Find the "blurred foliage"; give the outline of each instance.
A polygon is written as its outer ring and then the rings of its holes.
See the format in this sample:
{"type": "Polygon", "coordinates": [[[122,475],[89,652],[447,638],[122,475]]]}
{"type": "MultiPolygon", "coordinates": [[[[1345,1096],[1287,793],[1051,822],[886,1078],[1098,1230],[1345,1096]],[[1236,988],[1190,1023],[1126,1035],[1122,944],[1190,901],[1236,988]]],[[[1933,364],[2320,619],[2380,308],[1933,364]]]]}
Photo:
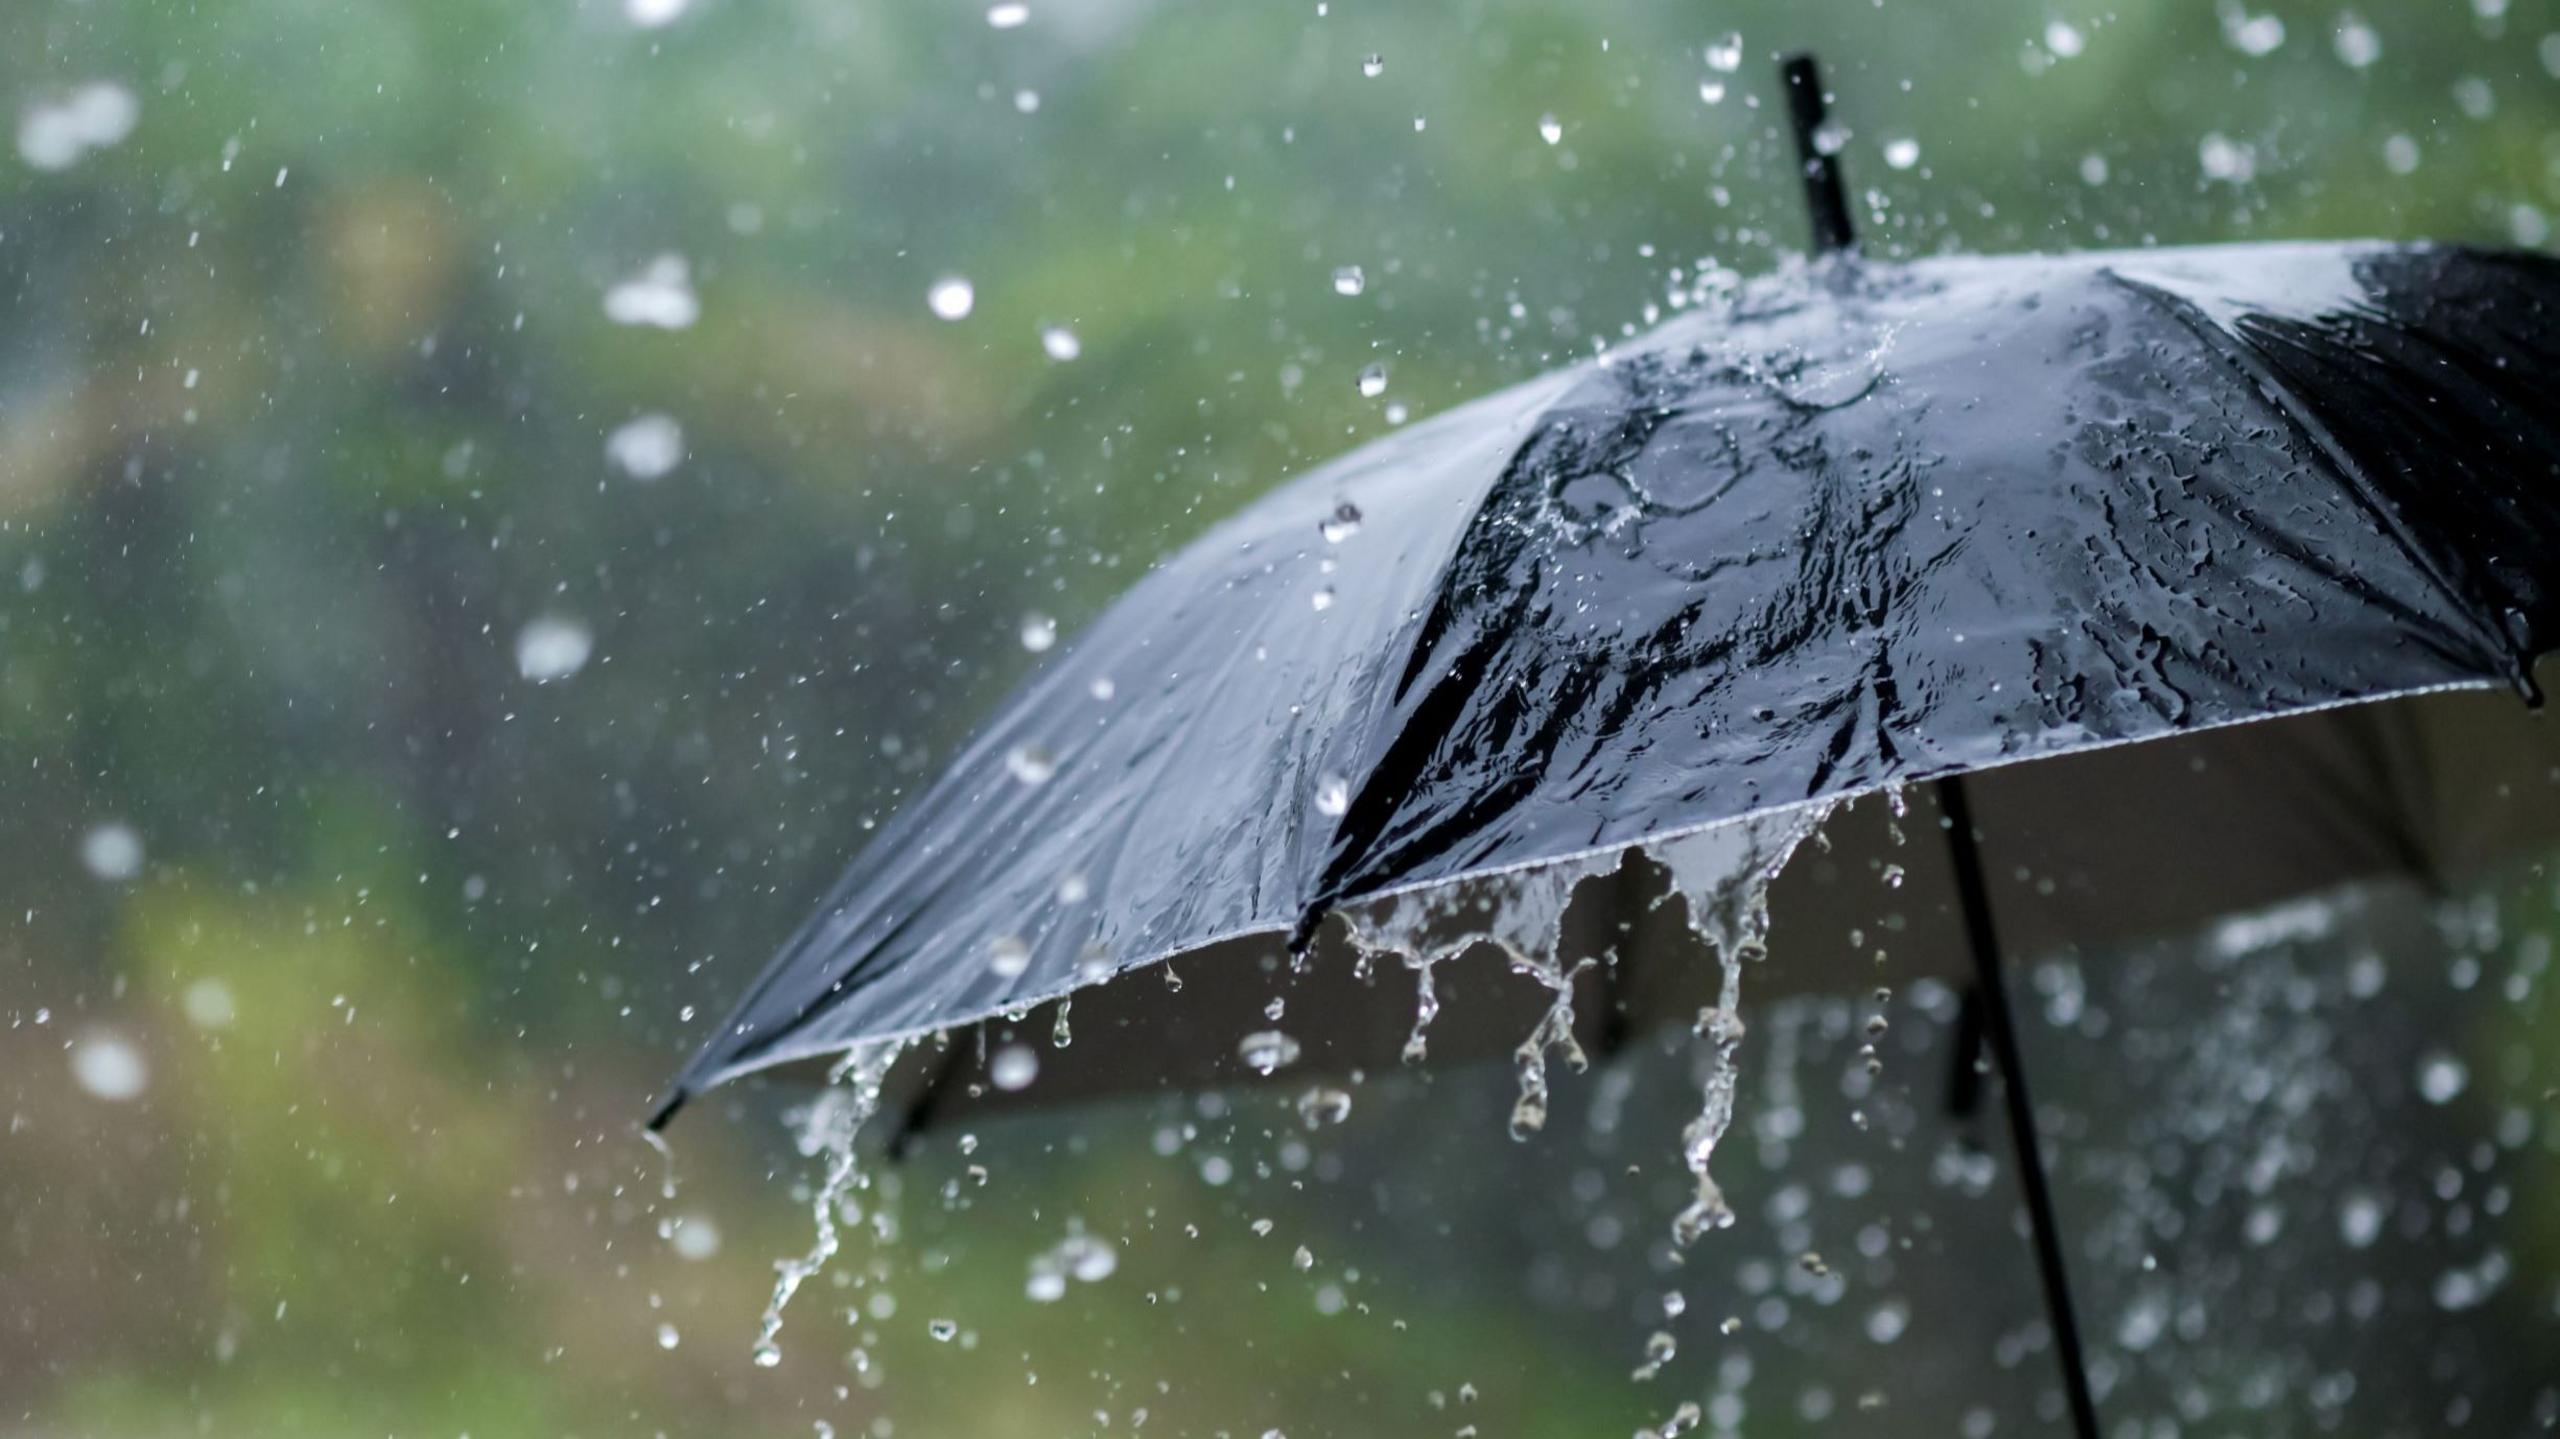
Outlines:
{"type": "MultiPolygon", "coordinates": [[[[683,1136],[690,1210],[730,1231],[716,1263],[681,1263],[659,1236],[654,1160],[629,1134],[651,1091],[852,850],[1031,662],[1014,638],[1027,611],[1086,618],[1155,558],[1300,465],[1628,334],[1703,266],[1765,270],[1802,235],[1772,57],[1808,45],[1829,62],[1867,247],[1884,255],[2365,234],[2546,245],[2560,204],[2560,5],[2541,0],[2373,8],[2378,60],[2348,64],[2331,5],[1907,0],[1272,5],[1034,0],[1027,26],[994,29],[978,6],[703,0],[656,28],[607,3],[26,0],[0,9],[0,105],[19,123],[87,82],[116,83],[139,103],[131,135],[58,169],[0,156],[0,1095],[0,1417],[32,1432],[806,1433],[834,1379],[742,1367],[765,1256],[804,1242],[760,1094],[709,1105],[683,1136]],[[701,317],[674,332],[613,323],[603,294],[669,253],[687,262],[701,317]],[[148,1061],[142,1095],[109,1104],[75,1087],[65,1053],[104,1031],[148,1061]],[[683,462],[649,483],[607,463],[607,435],[644,411],[681,422],[683,462]],[[545,615],[590,628],[596,652],[571,679],[526,680],[515,644],[545,615]],[[102,876],[83,849],[115,825],[141,840],[139,873],[102,876]],[[947,323],[924,300],[942,275],[974,282],[975,310],[947,323]],[[1728,75],[1702,57],[1729,30],[1748,56],[1728,75]],[[673,1312],[694,1338],[669,1355],[653,1332],[673,1312]],[[1044,354],[1043,327],[1071,327],[1078,356],[1044,354]]],[[[1616,1410],[1561,1375],[1524,1424],[1616,1410]]],[[[1531,1363],[1486,1330],[1487,1371],[1531,1363]]]]}

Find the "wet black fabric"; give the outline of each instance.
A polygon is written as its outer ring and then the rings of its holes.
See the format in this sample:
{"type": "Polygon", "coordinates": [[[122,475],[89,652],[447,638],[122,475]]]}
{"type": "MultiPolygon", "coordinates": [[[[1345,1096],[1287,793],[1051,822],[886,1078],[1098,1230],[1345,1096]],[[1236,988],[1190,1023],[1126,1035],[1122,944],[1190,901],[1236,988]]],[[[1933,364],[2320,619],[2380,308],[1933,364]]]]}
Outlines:
{"type": "Polygon", "coordinates": [[[1019,1009],[1120,970],[1242,935],[1302,933],[1333,904],[1563,857],[1899,782],[2447,686],[2530,685],[2531,665],[2560,635],[2560,266],[2541,258],[2436,248],[2269,246],[1868,265],[1827,261],[1701,305],[1624,350],[1419,424],[1284,486],[1157,568],[1008,703],[946,776],[883,831],[705,1045],[670,1097],[787,1060],[1019,1009]]]}

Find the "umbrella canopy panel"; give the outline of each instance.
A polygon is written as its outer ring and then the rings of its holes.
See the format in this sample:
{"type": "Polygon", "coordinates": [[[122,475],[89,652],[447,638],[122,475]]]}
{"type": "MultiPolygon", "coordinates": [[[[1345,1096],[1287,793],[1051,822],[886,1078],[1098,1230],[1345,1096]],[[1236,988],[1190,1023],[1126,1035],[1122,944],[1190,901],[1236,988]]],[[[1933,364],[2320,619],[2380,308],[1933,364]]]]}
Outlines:
{"type": "Polygon", "coordinates": [[[1460,409],[1293,481],[1163,564],[1021,692],[939,782],[878,837],[704,1047],[668,1100],[763,1066],[1021,1009],[1133,966],[1247,934],[1300,932],[1341,903],[1560,860],[1914,779],[2440,687],[2530,683],[2531,661],[2560,637],[2560,429],[2545,400],[2560,377],[2560,264],[2434,247],[2273,246],[1865,266],[1841,260],[1770,278],[1681,317],[1627,351],[1460,409]]]}

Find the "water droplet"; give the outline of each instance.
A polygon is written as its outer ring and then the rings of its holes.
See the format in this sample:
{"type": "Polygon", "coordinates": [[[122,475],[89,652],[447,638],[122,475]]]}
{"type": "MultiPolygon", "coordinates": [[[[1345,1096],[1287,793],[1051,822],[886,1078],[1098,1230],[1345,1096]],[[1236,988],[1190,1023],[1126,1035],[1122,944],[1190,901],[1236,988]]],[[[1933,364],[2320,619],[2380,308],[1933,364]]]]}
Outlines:
{"type": "Polygon", "coordinates": [[[1301,1053],[1301,1045],[1291,1036],[1277,1029],[1248,1034],[1239,1044],[1238,1053],[1247,1066],[1266,1077],[1297,1060],[1301,1053]]]}
{"type": "Polygon", "coordinates": [[[1336,294],[1347,297],[1358,296],[1365,291],[1365,274],[1361,266],[1355,264],[1337,267],[1332,274],[1332,284],[1336,294]]]}
{"type": "Polygon", "coordinates": [[[2419,1092],[2430,1104],[2444,1105],[2460,1095],[2467,1086],[2468,1078],[2467,1066],[2456,1057],[2439,1052],[2422,1059],[2418,1075],[2419,1092]]]}
{"type": "Polygon", "coordinates": [[[1005,0],[989,7],[985,13],[986,22],[992,29],[1007,30],[1018,28],[1028,23],[1031,14],[1029,6],[1016,0],[1005,0]]]}
{"type": "Polygon", "coordinates": [[[1537,126],[1538,132],[1543,141],[1550,146],[1559,144],[1563,136],[1563,126],[1556,116],[1550,113],[1541,116],[1537,126]]]}
{"type": "Polygon", "coordinates": [[[1088,880],[1080,874],[1071,874],[1061,881],[1057,892],[1059,901],[1064,904],[1079,904],[1089,896],[1090,888],[1088,880]]]}
{"type": "Polygon", "coordinates": [[[1339,775],[1327,774],[1319,777],[1314,796],[1314,806],[1320,814],[1330,817],[1339,817],[1345,814],[1349,806],[1350,796],[1348,781],[1339,775]]]}
{"type": "Polygon", "coordinates": [[[1360,371],[1357,380],[1357,390],[1362,397],[1373,398],[1383,395],[1387,387],[1387,368],[1382,362],[1372,362],[1360,371]]]}
{"type": "Polygon", "coordinates": [[[1327,585],[1319,587],[1310,595],[1311,608],[1319,612],[1329,610],[1335,602],[1336,594],[1334,587],[1327,585]]]}
{"type": "Polygon", "coordinates": [[[120,821],[109,821],[92,826],[83,837],[80,851],[82,864],[94,878],[111,882],[130,881],[141,874],[145,860],[144,844],[138,832],[130,825],[120,821]]]}
{"type": "Polygon", "coordinates": [[[966,278],[954,275],[940,278],[928,289],[927,302],[933,314],[946,321],[958,321],[968,316],[974,308],[974,287],[966,278]]]}
{"type": "Polygon", "coordinates": [[[1057,638],[1057,625],[1053,618],[1037,612],[1030,612],[1023,617],[1019,631],[1020,642],[1025,650],[1035,654],[1045,652],[1054,646],[1057,638]]]}
{"type": "Polygon", "coordinates": [[[636,417],[610,431],[604,447],[607,461],[635,480],[654,481],[671,472],[685,456],[682,426],[669,415],[651,412],[636,417]]]}
{"type": "Polygon", "coordinates": [[[1348,1118],[1352,1108],[1352,1096],[1345,1090],[1319,1086],[1308,1089],[1299,1096],[1296,1106],[1301,1122],[1310,1130],[1340,1123],[1348,1118]]]}
{"type": "Polygon", "coordinates": [[[1039,785],[1049,780],[1056,772],[1057,762],[1053,753],[1044,746],[1034,743],[1024,743],[1013,747],[1007,752],[1006,763],[1008,770],[1016,780],[1026,785],[1039,785]]]}
{"type": "Polygon", "coordinates": [[[2338,17],[2333,35],[2335,53],[2342,63],[2354,69],[2368,68],[2381,57],[2382,45],[2378,32],[2355,11],[2346,11],[2338,17]]]}
{"type": "Polygon", "coordinates": [[[1676,1338],[1666,1331],[1656,1331],[1647,1338],[1644,1348],[1645,1361],[1632,1371],[1630,1377],[1639,1382],[1648,1381],[1656,1377],[1664,1366],[1677,1356],[1676,1338]]]}
{"type": "Polygon", "coordinates": [[[1302,1245],[1296,1248],[1292,1256],[1292,1267],[1301,1272],[1311,1271],[1315,1264],[1315,1257],[1307,1246],[1302,1245]]]}
{"type": "Polygon", "coordinates": [[[181,1003],[182,1010],[190,1024],[201,1030],[218,1030],[228,1028],[237,1018],[237,1007],[233,992],[225,982],[217,978],[208,977],[195,980],[183,993],[181,1003]]]}
{"type": "Polygon", "coordinates": [[[1904,867],[1896,863],[1889,863],[1883,866],[1881,873],[1883,881],[1888,888],[1898,889],[1905,883],[1906,875],[1904,867]]]}
{"type": "Polygon", "coordinates": [[[1116,683],[1106,675],[1094,679],[1088,687],[1088,692],[1093,699],[1099,702],[1109,702],[1116,696],[1116,683]]]}
{"type": "Polygon", "coordinates": [[[679,1258],[697,1262],[715,1257],[721,1250],[721,1234],[715,1222],[705,1216],[693,1215],[672,1220],[665,1235],[679,1258]]]}
{"type": "Polygon", "coordinates": [[[1067,362],[1077,359],[1081,353],[1080,337],[1066,325],[1053,324],[1043,328],[1039,334],[1043,351],[1049,359],[1059,362],[1067,362]]]}
{"type": "Polygon", "coordinates": [[[1698,90],[1700,100],[1709,105],[1717,105],[1723,101],[1727,93],[1727,84],[1723,81],[1710,78],[1701,81],[1698,90]]]}
{"type": "Polygon", "coordinates": [[[1364,58],[1361,65],[1362,74],[1368,78],[1375,78],[1382,74],[1384,67],[1383,56],[1372,52],[1364,58]]]}
{"type": "Polygon", "coordinates": [[[1719,73],[1730,74],[1739,70],[1744,57],[1744,40],[1738,31],[1728,33],[1705,46],[1704,61],[1710,69],[1719,73]]]}
{"type": "Polygon", "coordinates": [[[2045,27],[2044,40],[2046,47],[2056,57],[2066,59],[2076,57],[2083,53],[2086,41],[2084,32],[2068,22],[2060,19],[2054,19],[2045,27]]]}
{"type": "Polygon", "coordinates": [[[660,1348],[666,1350],[675,1350],[681,1342],[680,1333],[672,1323],[661,1323],[657,1329],[657,1342],[660,1348]]]}
{"type": "Polygon", "coordinates": [[[1039,1062],[1036,1052],[1027,1045],[1009,1044],[997,1050],[989,1062],[989,1078],[999,1090],[1017,1092],[1028,1087],[1037,1077],[1039,1062]]]}
{"type": "Polygon", "coordinates": [[[675,331],[689,328],[700,316],[700,304],[691,286],[688,263],[682,255],[667,252],[652,259],[638,273],[609,288],[602,303],[607,318],[617,324],[675,331]]]}
{"type": "Polygon", "coordinates": [[[950,1342],[958,1333],[958,1326],[956,1322],[946,1318],[938,1318],[927,1321],[927,1333],[938,1342],[950,1342]]]}
{"type": "Polygon", "coordinates": [[[1357,534],[1363,522],[1362,512],[1348,500],[1338,503],[1330,515],[1320,526],[1320,535],[1329,544],[1340,544],[1357,534]]]}
{"type": "Polygon", "coordinates": [[[1886,141],[1883,147],[1883,155],[1889,167],[1896,170],[1907,170],[1913,168],[1920,158],[1921,150],[1918,140],[1907,137],[1896,137],[1886,141]]]}
{"type": "Polygon", "coordinates": [[[1001,935],[989,942],[989,966],[992,973],[1003,978],[1016,978],[1028,970],[1032,953],[1029,944],[1018,935],[1001,935]]]}
{"type": "Polygon", "coordinates": [[[2252,16],[2235,0],[2223,0],[2220,10],[2223,33],[2227,43],[2248,57],[2257,58],[2271,53],[2282,45],[2286,36],[2286,29],[2281,19],[2272,13],[2252,16]]]}
{"type": "Polygon", "coordinates": [[[627,20],[637,28],[650,29],[666,26],[682,16],[689,7],[691,0],[625,0],[624,10],[627,20]]]}
{"type": "Polygon", "coordinates": [[[521,676],[539,685],[569,678],[579,672],[592,656],[593,634],[583,623],[566,617],[548,616],[529,621],[520,631],[516,643],[516,659],[521,676]]]}
{"type": "Polygon", "coordinates": [[[58,100],[30,105],[22,111],[16,140],[20,157],[33,169],[56,172],[70,168],[94,150],[115,147],[128,137],[139,121],[139,102],[132,91],[120,84],[101,80],[80,85],[58,100]]]}
{"type": "Polygon", "coordinates": [[[94,1097],[112,1102],[126,1102],[141,1096],[149,1082],[149,1066],[141,1050],[123,1036],[111,1030],[95,1029],[83,1034],[73,1045],[69,1054],[73,1075],[80,1087],[94,1097]]]}
{"type": "Polygon", "coordinates": [[[2370,1247],[2380,1235],[2385,1215],[2384,1206],[2379,1197],[2368,1191],[2358,1190],[2349,1192],[2341,1201],[2338,1216],[2339,1230],[2342,1240],[2352,1248],[2361,1250],[2370,1247]]]}

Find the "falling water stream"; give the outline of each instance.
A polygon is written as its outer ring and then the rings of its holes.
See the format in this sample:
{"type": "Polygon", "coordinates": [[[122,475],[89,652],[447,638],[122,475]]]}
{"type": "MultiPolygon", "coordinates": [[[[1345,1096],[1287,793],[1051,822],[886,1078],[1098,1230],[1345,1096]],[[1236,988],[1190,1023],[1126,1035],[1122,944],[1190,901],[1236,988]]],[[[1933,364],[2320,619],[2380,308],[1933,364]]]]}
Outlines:
{"type": "MultiPolygon", "coordinates": [[[[1402,1056],[1410,1064],[1425,1058],[1430,1027],[1439,1010],[1434,967],[1481,943],[1502,951],[1512,972],[1541,986],[1551,1001],[1512,1055],[1520,1089],[1508,1128],[1522,1141],[1544,1128],[1550,1103],[1548,1057],[1557,1053],[1578,1073],[1589,1063],[1576,1035],[1575,985],[1596,966],[1621,962],[1616,954],[1568,959],[1561,951],[1563,919],[1581,881],[1615,872],[1626,856],[1611,849],[1468,884],[1411,890],[1346,910],[1360,974],[1390,954],[1417,976],[1416,1019],[1402,1056]]],[[[1710,1169],[1736,1109],[1737,1059],[1747,1030],[1741,1015],[1743,969],[1766,954],[1768,884],[1832,811],[1815,806],[1703,829],[1641,846],[1669,874],[1670,888],[1656,903],[1682,900],[1688,926],[1715,955],[1721,973],[1715,1002],[1699,1011],[1693,1029],[1709,1043],[1701,1108],[1681,1136],[1681,1159],[1696,1181],[1695,1196],[1671,1224],[1675,1249],[1685,1252],[1703,1233],[1732,1225],[1735,1217],[1710,1169]]],[[[826,1164],[811,1206],[816,1238],[806,1254],[777,1261],[777,1277],[754,1344],[754,1359],[762,1367],[778,1364],[784,1311],[801,1286],[837,1256],[841,1227],[863,1219],[852,1198],[864,1185],[856,1146],[904,1043],[888,1040],[855,1046],[830,1073],[830,1084],[800,1125],[799,1147],[826,1164]]],[[[1063,1294],[1063,1275],[1108,1272],[1080,1259],[1097,1242],[1081,1238],[1033,1261],[1031,1296],[1046,1301],[1063,1294]]],[[[1247,1067],[1266,1077],[1298,1059],[1300,1045],[1273,1028],[1246,1035],[1237,1050],[1247,1067]]],[[[1352,1106],[1349,1093],[1320,1086],[1301,1094],[1294,1106],[1308,1129],[1341,1122],[1352,1106]]],[[[1658,1330],[1647,1339],[1635,1380],[1654,1379],[1678,1352],[1672,1334],[1658,1330]]],[[[1674,1436],[1698,1424],[1696,1405],[1684,1402],[1648,1434],[1674,1436]]],[[[1052,1044],[1067,1045],[1067,1002],[1057,1003],[1052,1044]]],[[[995,1062],[990,1070],[999,1089],[1010,1085],[995,1062]]],[[[1286,1010],[1276,1001],[1264,1014],[1276,1021],[1286,1010]]],[[[1679,1312],[1676,1296],[1665,1301],[1666,1317],[1679,1312]]]]}

